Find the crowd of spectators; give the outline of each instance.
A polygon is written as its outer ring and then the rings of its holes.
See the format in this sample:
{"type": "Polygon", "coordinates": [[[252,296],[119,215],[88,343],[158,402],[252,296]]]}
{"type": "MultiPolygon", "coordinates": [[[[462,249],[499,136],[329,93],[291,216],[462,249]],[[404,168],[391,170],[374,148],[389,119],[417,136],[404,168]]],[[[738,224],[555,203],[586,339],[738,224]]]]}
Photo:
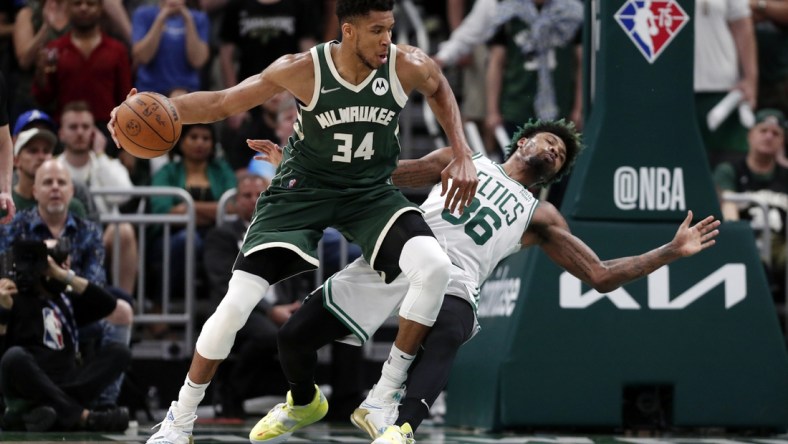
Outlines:
{"type": "MultiPolygon", "coordinates": [[[[149,198],[143,205],[128,196],[92,196],[96,189],[155,185],[186,189],[195,202],[198,281],[205,286],[205,299],[216,305],[212,294],[223,294],[221,279],[203,259],[203,253],[218,261],[216,240],[223,238],[229,248],[242,235],[252,207],[250,197],[265,187],[275,170],[254,158],[246,139],[270,139],[285,143],[297,114],[295,98],[282,93],[259,108],[217,124],[184,126],[178,146],[167,156],[149,161],[137,159],[116,148],[107,135],[106,125],[112,108],[124,100],[131,87],[172,96],[192,91],[230,87],[259,72],[281,55],[303,51],[338,34],[333,0],[9,0],[0,3],[0,70],[6,78],[8,122],[12,130],[15,178],[12,194],[21,221],[28,221],[40,206],[33,187],[38,169],[52,158],[65,170],[74,196],[67,201],[68,219],[84,221],[97,236],[84,256],[84,270],[72,255],[71,269],[94,285],[107,288],[122,312],[107,315],[91,333],[99,344],[129,344],[133,295],[142,290],[154,306],[161,300],[156,288],[137,289],[137,272],[146,272],[149,281],[160,280],[164,267],[170,267],[170,294],[183,294],[184,231],[174,232],[170,238],[170,263],[163,264],[163,238],[154,226],[143,251],[131,224],[95,225],[101,215],[142,210],[156,214],[183,214],[185,205],[165,196],[149,198]],[[216,230],[217,204],[224,193],[238,186],[238,201],[227,208],[240,216],[237,223],[216,230]],[[118,287],[106,285],[112,257],[120,261],[118,287]],[[147,251],[148,270],[137,270],[140,252],[147,251]]],[[[504,155],[492,136],[499,127],[511,134],[516,124],[531,118],[566,118],[582,129],[581,58],[583,2],[579,0],[422,0],[417,2],[435,46],[425,49],[448,72],[466,120],[477,123],[487,155],[500,160],[504,155]]],[[[699,116],[733,89],[741,90],[747,103],[758,113],[757,125],[748,130],[732,117],[715,133],[699,118],[710,163],[721,191],[753,191],[757,183],[768,189],[769,203],[784,202],[770,198],[775,192],[785,194],[786,145],[784,135],[788,110],[788,0],[700,0],[696,2],[696,62],[695,85],[699,116]],[[742,188],[743,175],[754,180],[742,188]]],[[[252,338],[273,336],[263,326],[275,329],[298,304],[297,298],[276,296],[256,313],[265,320],[257,331],[241,332],[252,338]]],[[[242,360],[227,373],[235,384],[223,384],[225,410],[233,415],[243,413],[238,397],[247,363],[242,360]]],[[[90,411],[101,402],[113,410],[122,377],[109,384],[99,401],[87,400],[84,417],[67,416],[61,427],[89,426],[90,411]]],[[[782,256],[770,261],[784,273],[775,277],[775,298],[784,300],[785,207],[777,215],[782,256]]],[[[239,341],[238,356],[257,354],[264,341],[239,341]]],[[[751,219],[752,210],[727,207],[725,217],[751,219]]],[[[35,428],[41,429],[50,412],[37,411],[35,428]]],[[[25,414],[19,413],[16,426],[31,427],[25,414]]],[[[112,428],[112,420],[93,415],[93,421],[112,428]]],[[[558,205],[561,191],[547,197],[558,205]]],[[[43,233],[36,236],[57,238],[63,233],[43,233]]],[[[327,232],[327,246],[339,235],[327,232]]],[[[7,230],[22,230],[19,221],[7,230]]],[[[234,253],[230,250],[223,259],[230,262],[234,253]]]]}

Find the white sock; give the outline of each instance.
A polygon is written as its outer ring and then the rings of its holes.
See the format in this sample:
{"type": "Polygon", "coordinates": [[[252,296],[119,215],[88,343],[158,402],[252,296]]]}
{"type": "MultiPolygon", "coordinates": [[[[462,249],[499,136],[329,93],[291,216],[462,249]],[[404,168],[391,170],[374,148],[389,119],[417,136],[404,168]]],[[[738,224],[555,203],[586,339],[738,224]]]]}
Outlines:
{"type": "Polygon", "coordinates": [[[191,381],[187,373],[185,381],[179,392],[177,405],[179,413],[192,413],[196,412],[198,406],[204,397],[207,388],[210,383],[198,384],[191,381]]]}
{"type": "Polygon", "coordinates": [[[400,389],[406,380],[408,370],[416,355],[410,355],[400,350],[393,344],[391,350],[389,357],[383,365],[381,373],[381,377],[374,389],[373,397],[381,397],[384,393],[400,389]]]}

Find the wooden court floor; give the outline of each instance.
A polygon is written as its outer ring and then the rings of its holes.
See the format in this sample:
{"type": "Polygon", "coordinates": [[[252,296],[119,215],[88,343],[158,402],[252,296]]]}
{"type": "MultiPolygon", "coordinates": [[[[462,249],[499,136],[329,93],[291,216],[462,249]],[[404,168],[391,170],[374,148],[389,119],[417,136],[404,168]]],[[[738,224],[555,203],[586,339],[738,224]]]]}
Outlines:
{"type": "MultiPolygon", "coordinates": [[[[425,423],[416,432],[416,442],[422,444],[788,444],[788,434],[731,435],[720,431],[686,434],[643,432],[626,432],[619,434],[593,434],[553,432],[549,433],[517,432],[487,433],[464,429],[460,429],[425,423]]],[[[34,434],[11,432],[0,432],[0,441],[10,443],[131,443],[142,444],[149,438],[151,423],[133,424],[124,434],[80,433],[46,433],[34,434]]],[[[297,443],[370,443],[368,436],[348,424],[332,423],[317,423],[297,432],[288,442],[297,443]]],[[[247,434],[256,421],[250,420],[244,423],[232,425],[200,422],[195,426],[195,443],[248,443],[247,434]]]]}

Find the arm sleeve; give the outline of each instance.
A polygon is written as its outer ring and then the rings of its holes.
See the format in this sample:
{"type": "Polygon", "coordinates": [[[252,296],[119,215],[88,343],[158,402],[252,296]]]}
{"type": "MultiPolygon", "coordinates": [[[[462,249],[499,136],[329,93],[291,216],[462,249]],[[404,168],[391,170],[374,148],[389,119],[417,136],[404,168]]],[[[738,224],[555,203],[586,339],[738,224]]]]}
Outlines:
{"type": "Polygon", "coordinates": [[[73,294],[69,294],[71,300],[74,306],[74,312],[77,325],[82,326],[94,322],[103,318],[110,314],[115,309],[117,301],[116,297],[103,288],[91,282],[90,282],[85,292],[80,295],[73,294]]]}

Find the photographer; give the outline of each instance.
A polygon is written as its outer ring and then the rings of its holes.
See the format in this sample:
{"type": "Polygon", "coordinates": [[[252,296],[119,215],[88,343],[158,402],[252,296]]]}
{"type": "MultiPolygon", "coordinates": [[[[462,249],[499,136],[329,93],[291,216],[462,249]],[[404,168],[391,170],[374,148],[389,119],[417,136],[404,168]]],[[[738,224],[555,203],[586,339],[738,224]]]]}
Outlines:
{"type": "MultiPolygon", "coordinates": [[[[114,293],[112,287],[106,287],[106,276],[104,268],[105,253],[102,241],[100,226],[93,222],[76,216],[69,211],[69,205],[74,195],[74,186],[68,170],[54,159],[47,159],[36,169],[33,186],[33,196],[36,202],[36,207],[18,212],[12,222],[7,225],[0,225],[0,252],[10,251],[13,240],[20,239],[44,241],[50,239],[69,240],[70,268],[78,275],[118,296],[122,292],[114,293]]],[[[120,296],[112,314],[80,329],[79,336],[83,353],[86,356],[108,345],[119,343],[128,347],[133,314],[130,303],[120,296]]],[[[101,407],[112,408],[116,404],[122,378],[120,375],[114,383],[108,387],[97,402],[101,407]]]]}
{"type": "Polygon", "coordinates": [[[121,431],[127,429],[129,417],[128,410],[124,407],[100,411],[89,410],[102,391],[120,375],[130,361],[130,351],[120,343],[104,347],[89,360],[83,362],[79,347],[79,327],[103,318],[113,311],[117,304],[117,299],[101,287],[76,274],[69,268],[68,245],[53,242],[49,250],[44,242],[19,240],[3,256],[3,264],[13,264],[10,271],[3,270],[4,275],[12,277],[0,279],[0,338],[4,352],[0,361],[0,387],[7,404],[3,425],[3,429],[36,431],[85,429],[95,431],[121,431]]]}

